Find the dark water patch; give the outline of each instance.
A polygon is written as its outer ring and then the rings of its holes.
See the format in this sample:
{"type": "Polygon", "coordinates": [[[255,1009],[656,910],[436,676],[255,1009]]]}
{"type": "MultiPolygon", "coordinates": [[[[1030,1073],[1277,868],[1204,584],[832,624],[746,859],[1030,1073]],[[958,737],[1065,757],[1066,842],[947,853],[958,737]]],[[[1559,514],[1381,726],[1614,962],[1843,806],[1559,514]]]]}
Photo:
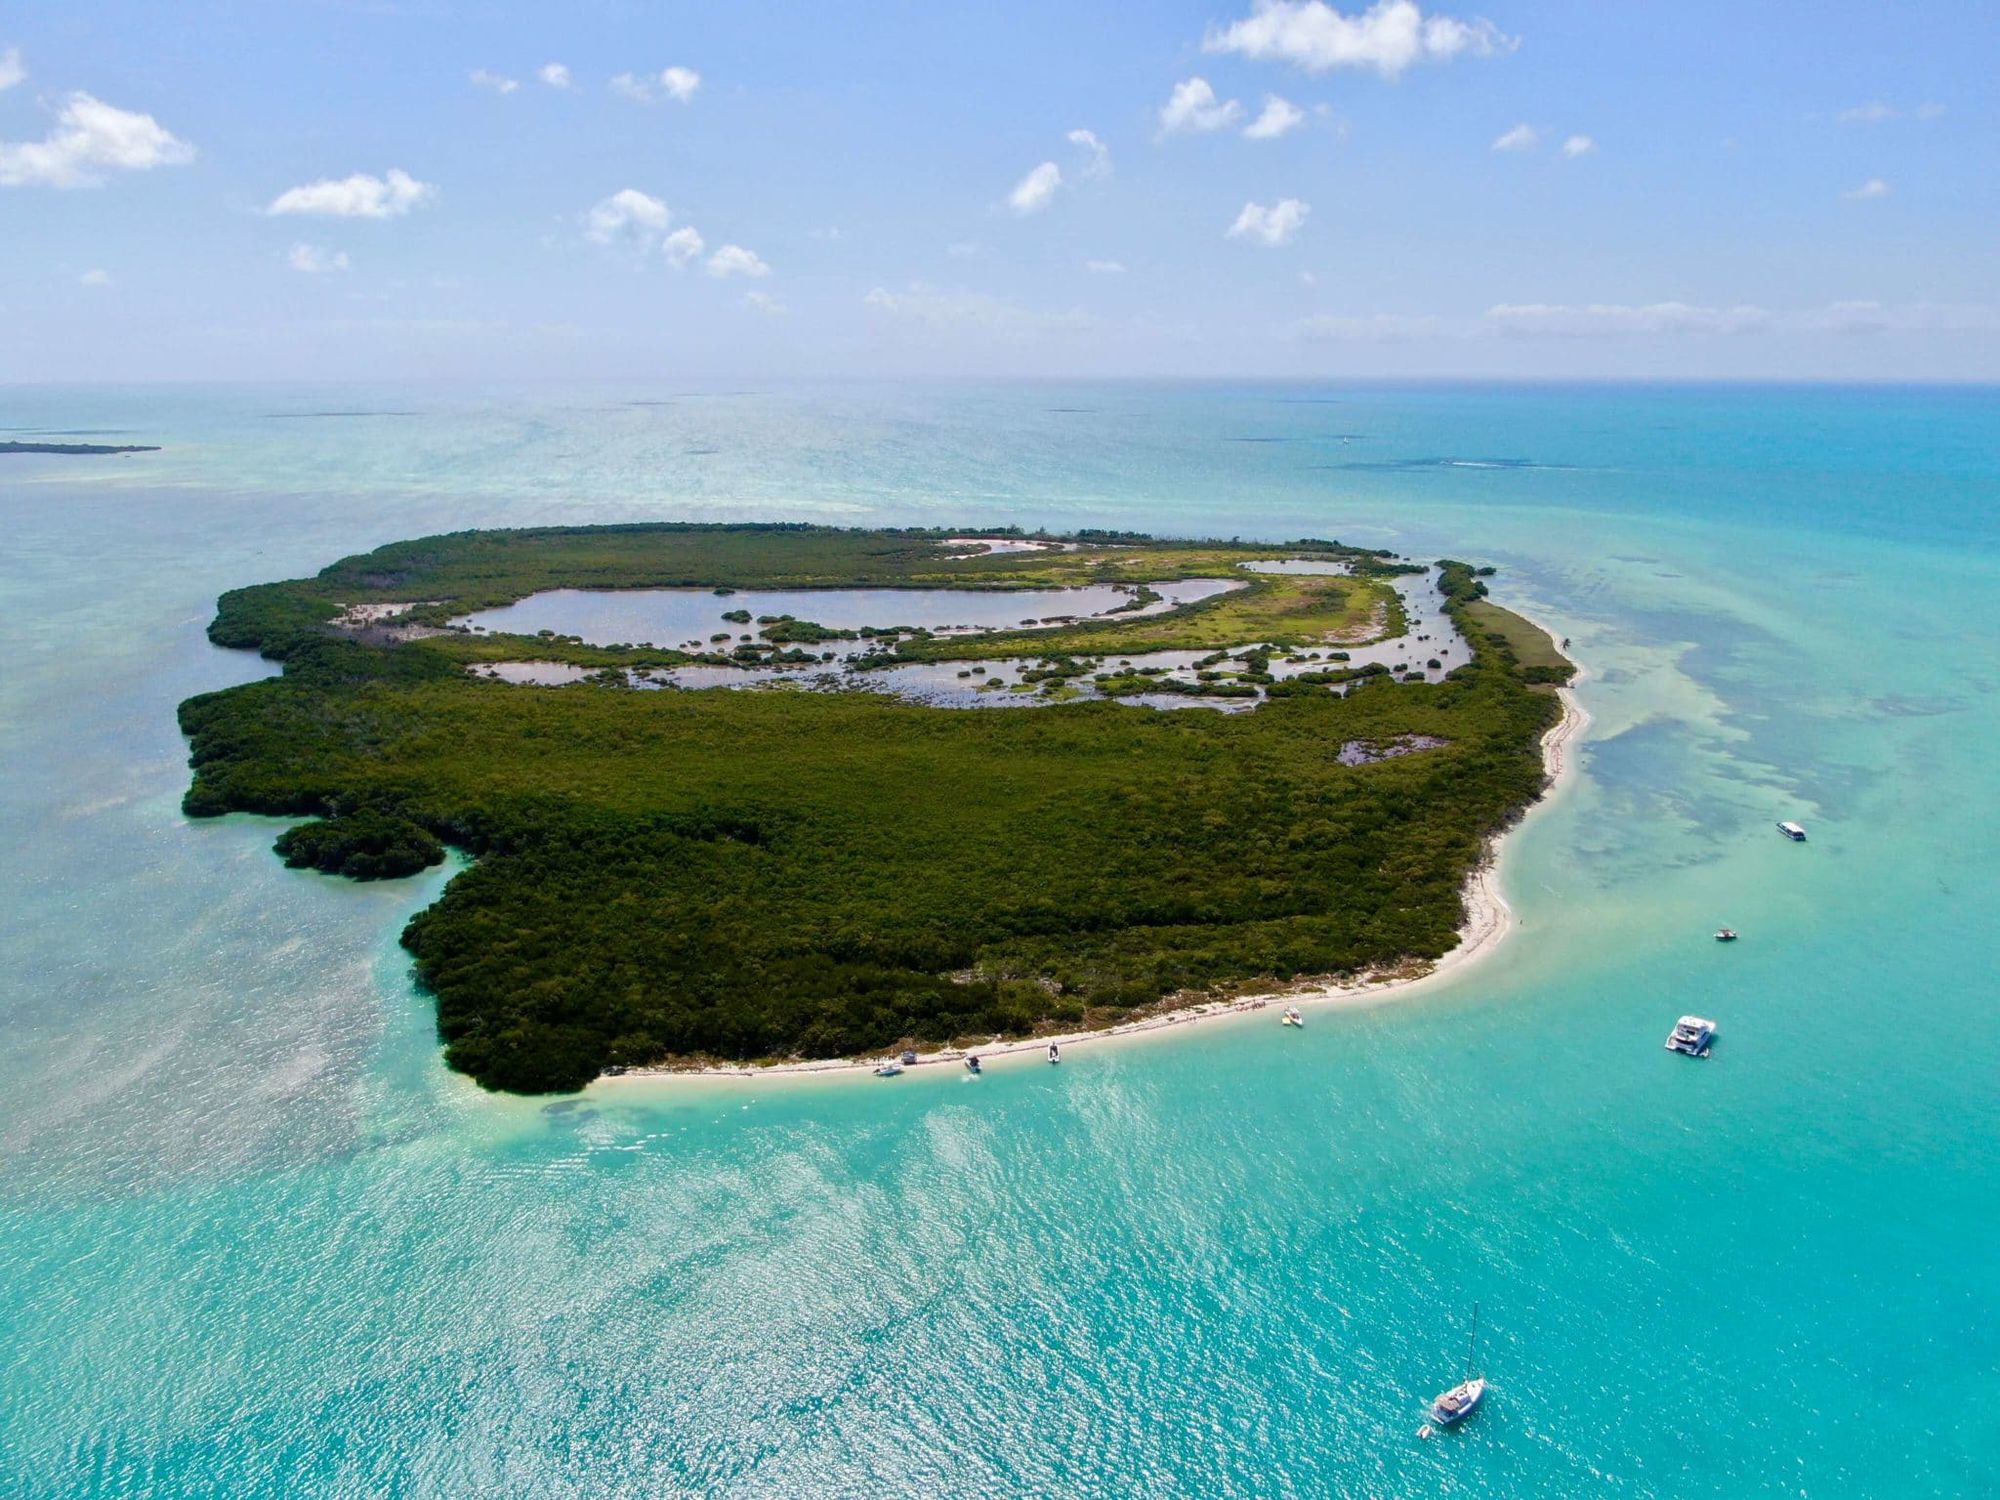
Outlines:
{"type": "Polygon", "coordinates": [[[1966,712],[1966,705],[1952,700],[1939,698],[1923,698],[1907,695],[1887,695],[1870,700],[1869,707],[1875,714],[1892,717],[1911,718],[1939,717],[1966,712]]]}
{"type": "Polygon", "coordinates": [[[1044,409],[1048,414],[1095,414],[1097,409],[1091,408],[1067,407],[1054,407],[1044,409]]]}
{"type": "Polygon", "coordinates": [[[1341,764],[1351,766],[1368,765],[1422,751],[1444,747],[1449,742],[1436,736],[1409,733],[1386,741],[1350,741],[1343,744],[1336,757],[1341,764]]]}
{"type": "Polygon", "coordinates": [[[295,412],[277,412],[264,414],[267,419],[276,420],[311,419],[391,418],[420,417],[426,413],[412,410],[374,409],[338,409],[295,412]]]}
{"type": "Polygon", "coordinates": [[[1252,444],[1280,444],[1298,441],[1298,438],[1290,436],[1228,436],[1222,440],[1226,442],[1252,444]]]}
{"type": "Polygon", "coordinates": [[[712,456],[720,454],[723,450],[713,447],[696,447],[683,449],[684,456],[712,456]]]}
{"type": "Polygon", "coordinates": [[[676,400],[666,399],[662,400],[633,400],[622,403],[624,407],[647,408],[671,407],[677,404],[676,400]]]}

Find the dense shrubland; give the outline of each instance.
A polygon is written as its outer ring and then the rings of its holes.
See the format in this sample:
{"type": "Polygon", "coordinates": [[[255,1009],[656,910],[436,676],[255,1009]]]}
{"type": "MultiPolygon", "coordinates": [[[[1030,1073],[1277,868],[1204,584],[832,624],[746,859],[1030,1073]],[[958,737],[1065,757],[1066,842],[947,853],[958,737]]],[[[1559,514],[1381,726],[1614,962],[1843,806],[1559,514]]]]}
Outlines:
{"type": "MultiPolygon", "coordinates": [[[[192,743],[191,815],[241,811],[321,817],[280,840],[288,862],[368,877],[433,863],[448,842],[478,857],[404,933],[424,984],[436,995],[448,1061],[490,1087],[534,1093],[578,1087],[607,1066],[695,1056],[741,1059],[859,1054],[900,1044],[1114,1020],[1179,993],[1440,956],[1456,941],[1463,878],[1488,838],[1536,796],[1543,778],[1536,742],[1555,712],[1490,626],[1465,629],[1476,659],[1437,685],[1358,675],[1344,698],[1311,681],[1245,714],[1157,713],[1103,701],[1008,712],[952,711],[865,693],[634,692],[595,685],[530,690],[468,676],[459,636],[373,646],[327,631],[340,606],[387,591],[454,613],[547,586],[642,586],[669,577],[705,587],[901,582],[939,568],[937,536],[779,528],[609,528],[431,538],[341,562],[314,579],[225,595],[215,637],[282,659],[283,676],[188,700],[180,717],[192,743]],[[1416,735],[1443,743],[1368,766],[1341,765],[1341,747],[1416,735]]],[[[1485,588],[1467,568],[1447,573],[1448,608],[1461,615],[1485,588]]]]}

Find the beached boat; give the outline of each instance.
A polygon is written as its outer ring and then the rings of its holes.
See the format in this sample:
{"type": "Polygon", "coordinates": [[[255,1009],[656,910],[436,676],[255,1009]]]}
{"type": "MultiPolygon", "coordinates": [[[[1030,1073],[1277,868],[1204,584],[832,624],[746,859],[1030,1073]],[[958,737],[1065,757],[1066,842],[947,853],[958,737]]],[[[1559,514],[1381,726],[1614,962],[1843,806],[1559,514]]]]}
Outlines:
{"type": "Polygon", "coordinates": [[[918,1054],[913,1050],[904,1050],[900,1056],[900,1062],[905,1067],[914,1066],[918,1060],[918,1054]]]}
{"type": "Polygon", "coordinates": [[[1804,842],[1807,838],[1806,829],[1800,824],[1794,821],[1779,821],[1776,826],[1786,837],[1796,842],[1804,842]]]}
{"type": "MultiPolygon", "coordinates": [[[[1464,1379],[1458,1384],[1434,1398],[1430,1405],[1430,1420],[1439,1427],[1452,1427],[1467,1417],[1479,1406],[1487,1390],[1487,1383],[1483,1376],[1474,1374],[1478,1325],[1478,1304],[1474,1304],[1464,1379]]],[[[1429,1436],[1427,1427],[1422,1435],[1429,1436]]]]}
{"type": "Polygon", "coordinates": [[[1303,1027],[1303,1017],[1297,1007],[1287,1007],[1282,1018],[1282,1024],[1286,1026],[1303,1027]]]}
{"type": "Polygon", "coordinates": [[[1060,1045],[1054,1042],[1050,1042],[1047,1049],[1047,1061],[1051,1064],[1059,1064],[1061,1059],[1060,1052],[1060,1045]]]}
{"type": "Polygon", "coordinates": [[[1725,927],[1717,930],[1714,936],[1717,942],[1732,942],[1738,940],[1739,935],[1735,929],[1725,927]]]}
{"type": "Polygon", "coordinates": [[[1717,1028],[1715,1021],[1687,1014],[1678,1020],[1665,1044],[1667,1049],[1696,1057],[1708,1057],[1717,1028]]]}
{"type": "Polygon", "coordinates": [[[874,1076],[883,1077],[892,1077],[899,1076],[904,1070],[901,1064],[891,1060],[878,1066],[873,1070],[874,1076]]]}
{"type": "Polygon", "coordinates": [[[979,1075],[983,1069],[978,1055],[968,1055],[964,1060],[964,1066],[970,1074],[979,1075]]]}

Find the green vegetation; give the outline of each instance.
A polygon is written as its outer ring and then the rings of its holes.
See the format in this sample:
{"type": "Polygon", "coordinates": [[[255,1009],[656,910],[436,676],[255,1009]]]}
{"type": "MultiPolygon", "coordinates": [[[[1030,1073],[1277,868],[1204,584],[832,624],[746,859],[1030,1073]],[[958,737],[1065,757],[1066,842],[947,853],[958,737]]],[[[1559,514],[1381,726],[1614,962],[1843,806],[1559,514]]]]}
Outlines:
{"type": "Polygon", "coordinates": [[[82,456],[118,455],[161,451],[157,445],[114,445],[83,443],[53,443],[10,440],[0,442],[0,455],[27,454],[82,456]]]}
{"type": "Polygon", "coordinates": [[[1483,633],[1485,642],[1512,659],[1528,682],[1546,685],[1567,684],[1574,674],[1574,667],[1547,632],[1532,622],[1483,598],[1468,603],[1465,614],[1469,625],[1460,627],[1470,639],[1475,629],[1483,633]]]}
{"type": "MultiPolygon", "coordinates": [[[[1119,539],[1120,547],[945,560],[942,533],[846,532],[809,528],[617,527],[461,534],[399,544],[335,564],[315,578],[225,594],[211,635],[284,662],[282,676],[191,699],[180,708],[195,774],[185,809],[319,817],[279,841],[288,861],[368,877],[433,864],[447,842],[478,858],[403,935],[437,1004],[447,1060],[488,1087],[532,1093],[577,1088],[606,1067],[696,1057],[837,1056],[1057,1025],[1106,1024],[1184,994],[1438,957],[1456,941],[1463,879],[1482,846],[1540,791],[1538,739],[1556,708],[1465,613],[1485,589],[1462,564],[1446,570],[1447,594],[1476,657],[1440,684],[1396,683],[1376,670],[1336,697],[1331,671],[1243,714],[1157,713],[1105,701],[996,712],[930,708],[871,693],[636,692],[598,682],[527,689],[473,677],[467,662],[535,657],[601,666],[666,661],[678,654],[455,632],[413,639],[345,634],[330,623],[349,605],[403,599],[428,624],[549,587],[965,586],[1198,576],[1297,548],[1119,539]],[[1438,746],[1367,765],[1342,765],[1342,746],[1402,743],[1419,734],[1438,746]]],[[[1342,615],[1381,604],[1379,581],[1263,576],[1228,603],[1260,609],[1342,615]]],[[[1251,693],[1269,658],[1218,635],[1213,602],[1116,626],[1122,650],[1167,629],[1235,650],[1204,689],[1251,693]]],[[[1042,663],[998,691],[1067,690],[1091,666],[1036,632],[1042,663]]],[[[1366,574],[1388,565],[1341,548],[1366,574]]]]}
{"type": "Polygon", "coordinates": [[[290,829],[276,840],[275,850],[290,868],[311,868],[360,880],[392,878],[408,875],[443,861],[445,850],[437,838],[421,827],[401,817],[366,809],[342,813],[290,829]]]}

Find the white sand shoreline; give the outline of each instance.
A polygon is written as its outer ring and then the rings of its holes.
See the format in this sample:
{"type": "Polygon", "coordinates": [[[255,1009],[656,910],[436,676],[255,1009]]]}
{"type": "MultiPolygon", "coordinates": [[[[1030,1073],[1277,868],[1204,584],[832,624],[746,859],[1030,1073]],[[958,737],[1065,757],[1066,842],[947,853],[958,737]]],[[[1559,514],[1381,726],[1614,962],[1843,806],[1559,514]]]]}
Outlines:
{"type": "MultiPolygon", "coordinates": [[[[1320,986],[1204,1003],[1107,1028],[1007,1040],[920,1053],[912,1068],[960,1064],[967,1055],[976,1054],[984,1067],[1001,1061],[1042,1059],[1052,1041],[1065,1049],[1093,1046],[1289,1004],[1303,1008],[1378,1003],[1391,995],[1406,996],[1440,983],[1497,948],[1514,925],[1514,915],[1501,890],[1500,864],[1511,828],[1491,840],[1479,865],[1468,876],[1465,891],[1466,919],[1456,946],[1421,974],[1379,978],[1366,976],[1320,986]]],[[[638,1068],[597,1079],[591,1087],[638,1081],[756,1080],[870,1074],[882,1058],[830,1059],[755,1065],[638,1068]]],[[[1543,762],[1550,782],[1539,799],[1523,813],[1522,821],[1553,802],[1570,780],[1575,758],[1569,752],[1591,720],[1569,686],[1557,690],[1563,713],[1542,739],[1543,762]]],[[[1580,665],[1575,680],[1585,675],[1580,665]]]]}

